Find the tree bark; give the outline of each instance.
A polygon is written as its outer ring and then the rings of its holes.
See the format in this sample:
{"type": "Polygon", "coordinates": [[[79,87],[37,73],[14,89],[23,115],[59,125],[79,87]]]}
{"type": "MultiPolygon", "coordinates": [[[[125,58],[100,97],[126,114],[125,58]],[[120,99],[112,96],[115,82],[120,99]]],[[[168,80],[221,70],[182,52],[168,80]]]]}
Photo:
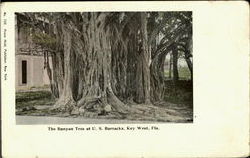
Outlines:
{"type": "Polygon", "coordinates": [[[173,61],[172,57],[172,53],[170,53],[169,67],[169,77],[171,80],[172,76],[172,59],[173,61]]]}
{"type": "Polygon", "coordinates": [[[61,96],[60,97],[53,107],[58,108],[58,107],[62,108],[64,110],[72,109],[76,104],[75,100],[73,98],[72,88],[73,80],[73,72],[71,68],[72,60],[71,61],[72,51],[72,34],[71,30],[67,24],[62,24],[63,41],[64,49],[64,76],[63,85],[64,85],[61,96]]]}
{"type": "Polygon", "coordinates": [[[191,80],[193,80],[193,68],[191,60],[189,57],[185,57],[186,62],[188,66],[191,76],[191,80]]]}
{"type": "Polygon", "coordinates": [[[173,55],[173,79],[175,86],[178,80],[179,80],[178,67],[178,50],[175,48],[173,52],[172,51],[173,55]]]}
{"type": "MultiPolygon", "coordinates": [[[[126,113],[131,109],[124,103],[135,103],[148,104],[163,100],[165,91],[164,74],[164,63],[166,55],[172,51],[173,57],[169,60],[173,59],[173,65],[170,61],[170,79],[172,68],[173,72],[174,80],[178,81],[178,54],[177,49],[173,50],[171,45],[179,40],[183,36],[184,28],[180,31],[176,30],[172,25],[173,18],[171,13],[162,20],[158,21],[158,13],[148,13],[144,12],[132,13],[88,12],[67,12],[65,13],[44,13],[43,15],[51,17],[52,22],[48,24],[55,27],[48,33],[52,38],[43,40],[41,44],[47,43],[54,45],[53,40],[55,40],[55,47],[51,53],[52,63],[52,69],[50,69],[48,54],[45,54],[45,62],[50,80],[52,93],[58,99],[54,106],[55,109],[64,110],[72,113],[75,109],[79,114],[81,109],[88,111],[96,112],[100,114],[104,111],[108,112],[113,111],[120,113],[126,113]],[[155,38],[160,38],[163,32],[165,36],[160,43],[152,42],[155,38]],[[159,33],[163,28],[168,29],[163,31],[159,33]],[[150,52],[153,51],[153,56],[150,52]],[[156,28],[154,27],[159,24],[156,28]]],[[[192,70],[192,64],[190,58],[186,57],[187,62],[190,70],[192,70]]],[[[38,17],[42,15],[37,13],[38,17]]]]}
{"type": "Polygon", "coordinates": [[[144,97],[144,103],[149,104],[151,103],[150,98],[150,63],[150,59],[151,55],[150,52],[148,39],[147,24],[147,13],[143,12],[142,14],[141,12],[141,27],[142,43],[142,47],[141,58],[142,64],[141,62],[142,70],[143,83],[144,97]]]}
{"type": "Polygon", "coordinates": [[[164,69],[162,69],[162,67],[164,64],[165,58],[168,53],[168,51],[164,51],[164,52],[157,54],[152,61],[151,66],[151,99],[154,103],[155,102],[163,101],[164,97],[165,90],[164,73],[164,69]]]}
{"type": "Polygon", "coordinates": [[[118,98],[113,91],[111,84],[112,76],[111,62],[112,56],[111,52],[110,29],[105,27],[105,19],[108,13],[85,13],[85,16],[89,18],[83,26],[85,32],[78,32],[78,23],[68,22],[62,25],[64,54],[64,70],[63,89],[58,100],[55,105],[55,108],[64,108],[65,106],[72,111],[79,111],[79,109],[94,111],[99,114],[106,110],[107,111],[116,111],[121,113],[125,113],[129,110],[124,103],[118,98]]]}

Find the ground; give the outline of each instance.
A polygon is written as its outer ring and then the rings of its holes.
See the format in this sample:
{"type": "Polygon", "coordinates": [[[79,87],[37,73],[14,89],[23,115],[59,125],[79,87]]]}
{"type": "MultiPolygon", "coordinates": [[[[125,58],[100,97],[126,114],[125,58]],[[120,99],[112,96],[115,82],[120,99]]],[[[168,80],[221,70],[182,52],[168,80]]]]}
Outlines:
{"type": "Polygon", "coordinates": [[[16,93],[16,109],[17,121],[22,124],[26,121],[32,124],[35,122],[43,124],[47,122],[49,117],[55,123],[71,122],[88,123],[101,123],[105,122],[110,123],[125,123],[150,122],[193,122],[193,107],[192,84],[190,81],[179,81],[176,87],[174,88],[172,81],[166,81],[168,86],[166,90],[165,102],[160,102],[153,105],[137,104],[133,104],[127,105],[131,108],[131,112],[124,114],[120,114],[113,112],[108,113],[104,114],[98,114],[94,112],[85,112],[83,116],[79,115],[75,115],[71,113],[62,113],[51,110],[51,108],[56,101],[51,95],[50,91],[48,90],[35,89],[31,91],[24,91],[16,93]]]}

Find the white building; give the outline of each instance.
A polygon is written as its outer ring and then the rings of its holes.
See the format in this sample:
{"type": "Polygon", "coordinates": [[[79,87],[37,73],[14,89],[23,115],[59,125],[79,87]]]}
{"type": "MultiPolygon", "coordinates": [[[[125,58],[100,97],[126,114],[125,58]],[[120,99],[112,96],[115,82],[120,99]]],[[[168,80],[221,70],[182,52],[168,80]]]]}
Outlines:
{"type": "MultiPolygon", "coordinates": [[[[33,87],[41,87],[49,84],[49,77],[48,79],[47,71],[44,67],[44,59],[42,50],[39,50],[36,45],[32,42],[28,29],[18,26],[18,18],[22,18],[17,16],[23,16],[18,14],[16,15],[15,36],[15,83],[16,91],[25,89],[29,89],[33,87]]],[[[51,64],[51,59],[50,61],[50,66],[51,64]]]]}

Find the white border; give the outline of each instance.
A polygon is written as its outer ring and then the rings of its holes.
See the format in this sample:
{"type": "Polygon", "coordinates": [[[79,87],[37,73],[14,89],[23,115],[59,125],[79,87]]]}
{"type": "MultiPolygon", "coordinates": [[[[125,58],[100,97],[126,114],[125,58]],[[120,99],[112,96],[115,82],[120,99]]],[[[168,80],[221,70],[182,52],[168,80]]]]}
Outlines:
{"type": "MultiPolygon", "coordinates": [[[[8,68],[8,80],[4,81],[2,76],[2,125],[3,157],[92,157],[167,157],[218,157],[245,156],[249,155],[249,75],[249,12],[248,3],[243,1],[233,2],[234,1],[224,2],[157,2],[78,2],[50,3],[46,2],[20,3],[2,3],[1,19],[3,19],[3,12],[6,11],[8,20],[7,28],[8,52],[7,64],[8,68]],[[47,129],[48,125],[15,125],[15,73],[14,62],[15,58],[14,47],[14,12],[40,12],[42,11],[64,12],[69,11],[193,11],[193,28],[194,32],[193,36],[194,74],[194,116],[196,116],[193,124],[159,124],[160,131],[103,131],[81,132],[49,132],[47,129]]],[[[83,127],[87,125],[63,125],[63,127],[79,126],[83,127]]],[[[50,125],[55,128],[58,125],[50,125]]],[[[115,125],[118,126],[127,126],[125,125],[115,125]]]]}

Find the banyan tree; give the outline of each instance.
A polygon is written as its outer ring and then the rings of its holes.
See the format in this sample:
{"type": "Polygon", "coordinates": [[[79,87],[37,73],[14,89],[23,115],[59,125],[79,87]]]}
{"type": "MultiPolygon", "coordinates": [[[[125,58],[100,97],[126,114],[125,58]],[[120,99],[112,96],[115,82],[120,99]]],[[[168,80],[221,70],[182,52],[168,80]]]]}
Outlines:
{"type": "Polygon", "coordinates": [[[192,16],[191,12],[70,12],[58,13],[21,13],[22,19],[19,24],[31,28],[33,41],[44,50],[45,65],[47,69],[50,81],[51,92],[57,100],[53,108],[60,111],[78,112],[92,110],[100,112],[111,112],[126,113],[131,110],[130,104],[138,104],[153,105],[164,100],[165,87],[164,76],[164,63],[166,55],[169,53],[173,54],[175,66],[178,60],[178,52],[183,52],[189,68],[192,73],[192,62],[190,58],[192,57],[192,16]],[[50,65],[49,58],[52,61],[50,65]]]}

